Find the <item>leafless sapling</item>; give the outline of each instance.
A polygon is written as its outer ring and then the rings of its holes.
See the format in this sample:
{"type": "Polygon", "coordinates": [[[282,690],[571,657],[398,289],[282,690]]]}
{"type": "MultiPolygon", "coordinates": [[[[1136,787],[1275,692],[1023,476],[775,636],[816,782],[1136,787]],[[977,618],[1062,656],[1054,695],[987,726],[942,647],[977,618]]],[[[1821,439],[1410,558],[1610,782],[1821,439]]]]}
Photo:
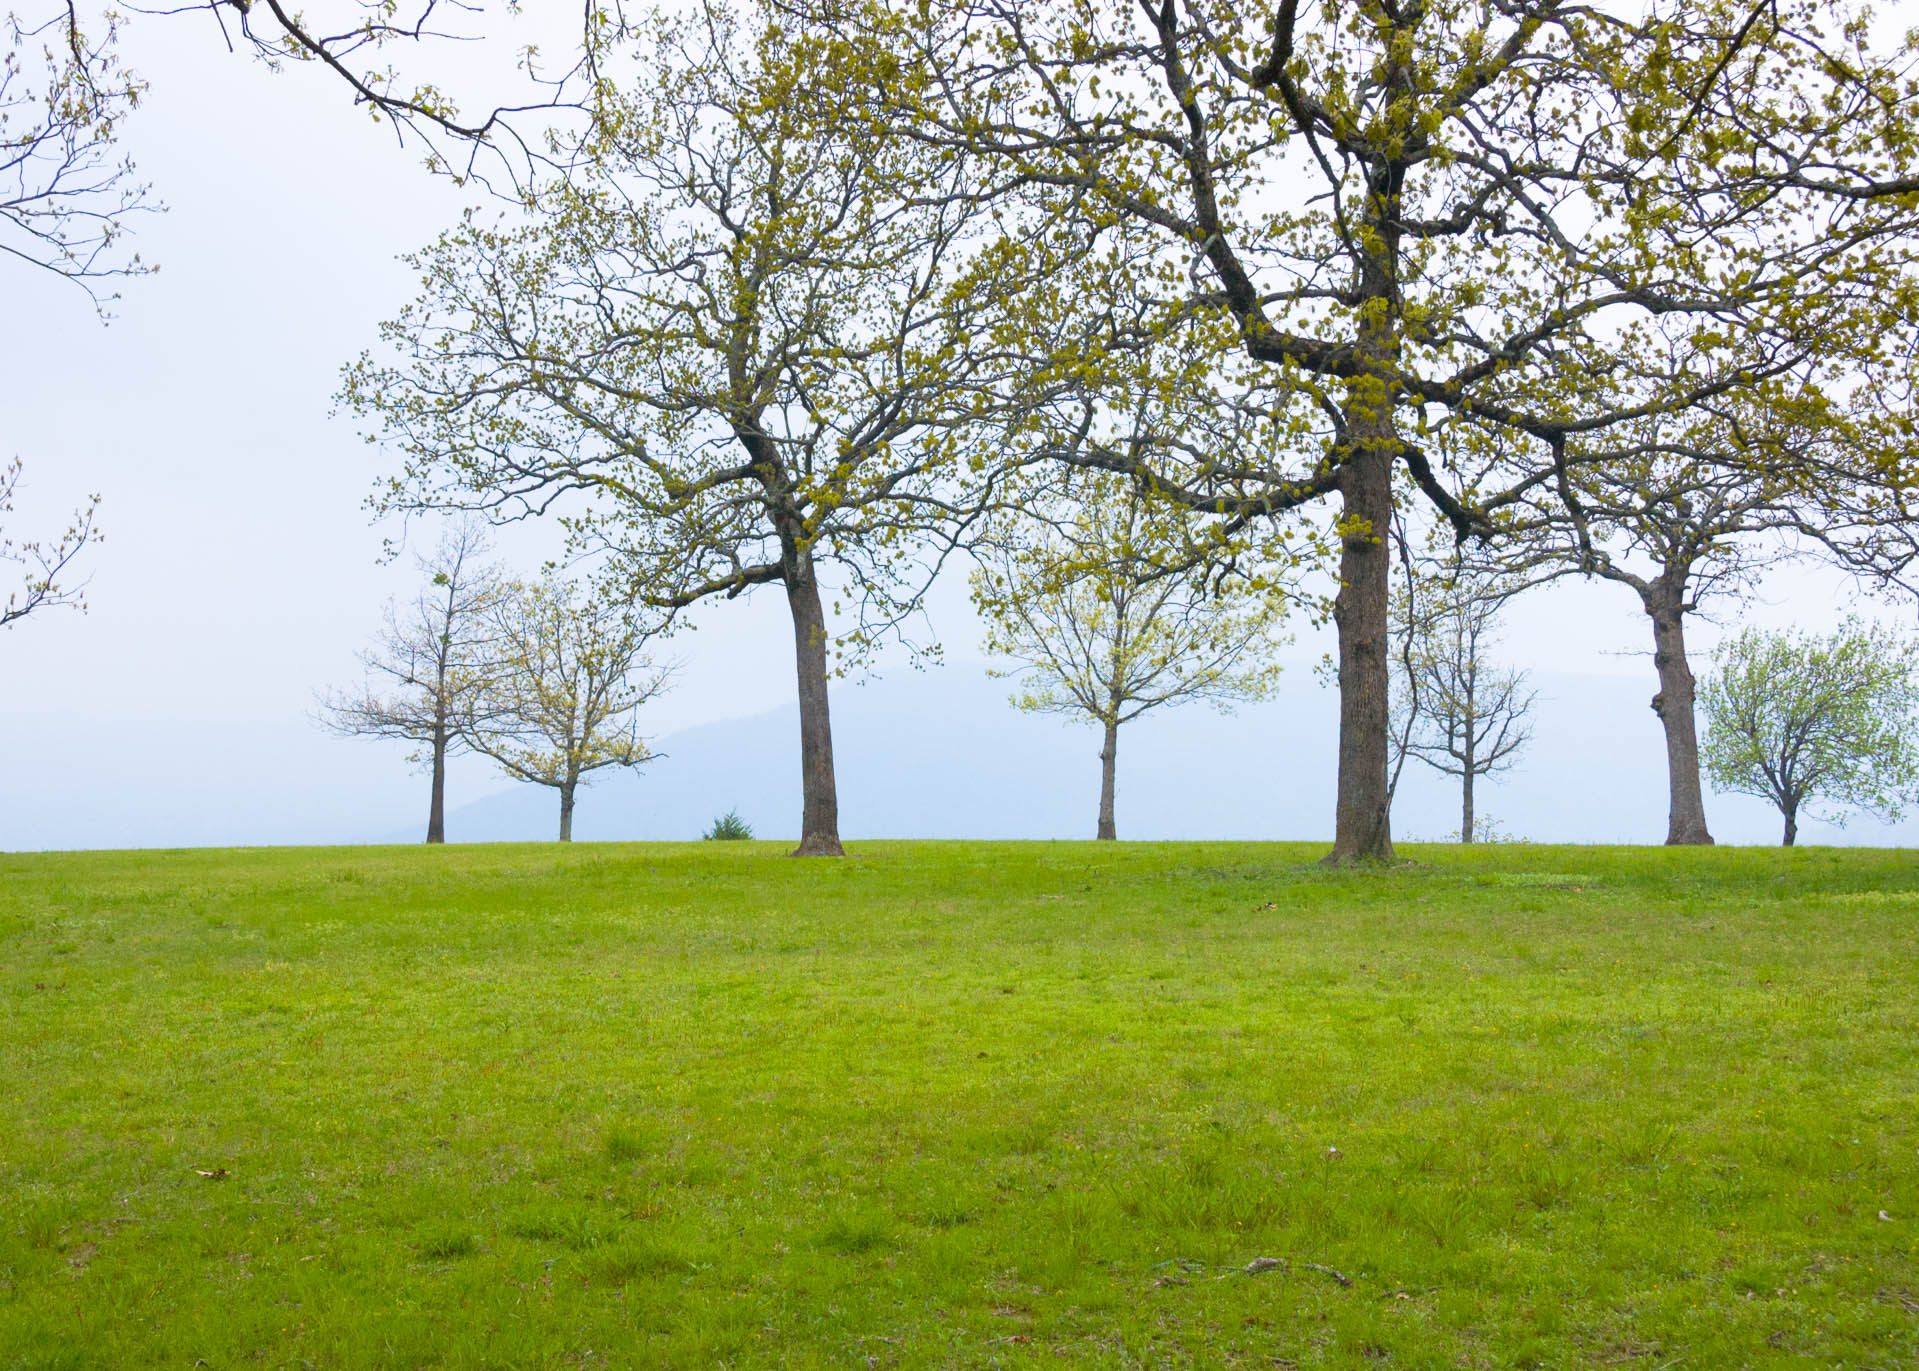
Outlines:
{"type": "Polygon", "coordinates": [[[1499,616],[1507,589],[1493,578],[1448,567],[1395,595],[1396,627],[1404,642],[1394,661],[1393,695],[1395,772],[1402,754],[1461,780],[1460,842],[1470,844],[1477,838],[1475,782],[1510,767],[1530,740],[1535,693],[1527,688],[1528,673],[1501,664],[1495,657],[1499,616]]]}
{"type": "Polygon", "coordinates": [[[389,602],[376,644],[361,655],[366,678],[357,689],[325,692],[320,696],[320,719],[328,729],[350,736],[396,739],[418,746],[411,759],[428,768],[431,784],[426,843],[444,843],[447,760],[466,747],[464,729],[477,712],[474,697],[493,662],[494,609],[502,591],[497,569],[488,562],[484,528],[477,520],[451,526],[432,555],[414,559],[426,582],[403,607],[389,602]]]}

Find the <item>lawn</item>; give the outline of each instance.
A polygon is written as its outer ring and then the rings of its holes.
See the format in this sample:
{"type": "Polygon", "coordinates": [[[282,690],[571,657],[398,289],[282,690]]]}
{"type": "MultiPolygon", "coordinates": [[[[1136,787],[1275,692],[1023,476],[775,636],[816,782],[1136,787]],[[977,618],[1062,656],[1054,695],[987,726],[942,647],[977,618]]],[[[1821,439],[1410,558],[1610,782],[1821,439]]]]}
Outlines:
{"type": "Polygon", "coordinates": [[[1304,845],[864,843],[844,862],[792,862],[767,843],[0,855],[0,1368],[1025,1366],[1913,1368],[1919,1339],[1919,856],[1885,851],[1412,847],[1395,870],[1329,874],[1304,845]]]}

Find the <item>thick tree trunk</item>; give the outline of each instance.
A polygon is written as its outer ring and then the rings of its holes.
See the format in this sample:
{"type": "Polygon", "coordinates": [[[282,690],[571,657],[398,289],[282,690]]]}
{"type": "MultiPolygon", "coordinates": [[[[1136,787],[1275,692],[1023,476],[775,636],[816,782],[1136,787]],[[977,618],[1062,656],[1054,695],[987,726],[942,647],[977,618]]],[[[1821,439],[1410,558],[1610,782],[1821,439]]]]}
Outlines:
{"type": "Polygon", "coordinates": [[[445,727],[437,728],[432,745],[430,807],[426,838],[428,844],[445,843],[444,823],[446,758],[448,743],[445,727]]]}
{"type": "Polygon", "coordinates": [[[801,742],[803,808],[801,840],[793,856],[844,856],[839,835],[835,773],[827,688],[827,635],[820,595],[810,556],[803,553],[791,559],[785,585],[794,627],[801,742]]]}
{"type": "Polygon", "coordinates": [[[1708,830],[1704,812],[1695,713],[1695,683],[1685,651],[1682,608],[1669,597],[1650,601],[1646,609],[1653,622],[1655,648],[1654,661],[1661,689],[1650,705],[1661,721],[1666,739],[1670,799],[1668,845],[1711,845],[1714,841],[1708,830]]]}
{"type": "Polygon", "coordinates": [[[1797,833],[1796,808],[1783,809],[1784,821],[1784,829],[1782,841],[1782,846],[1791,847],[1795,845],[1797,833]]]}
{"type": "Polygon", "coordinates": [[[566,779],[560,786],[560,814],[558,842],[572,842],[572,825],[576,793],[577,779],[566,779]]]}
{"type": "Polygon", "coordinates": [[[1096,840],[1116,840],[1115,814],[1116,758],[1118,727],[1117,719],[1109,719],[1104,726],[1104,746],[1099,756],[1102,764],[1102,782],[1096,836],[1096,840]]]}
{"type": "Polygon", "coordinates": [[[1391,412],[1375,401],[1376,414],[1355,415],[1348,420],[1352,438],[1362,441],[1362,419],[1371,439],[1349,459],[1342,473],[1342,558],[1334,614],[1338,633],[1340,713],[1335,844],[1327,863],[1390,859],[1393,854],[1389,825],[1388,608],[1390,561],[1387,536],[1392,514],[1391,412]]]}
{"type": "Polygon", "coordinates": [[[1462,844],[1472,844],[1475,840],[1474,783],[1474,775],[1469,766],[1462,776],[1462,820],[1460,832],[1462,844]]]}

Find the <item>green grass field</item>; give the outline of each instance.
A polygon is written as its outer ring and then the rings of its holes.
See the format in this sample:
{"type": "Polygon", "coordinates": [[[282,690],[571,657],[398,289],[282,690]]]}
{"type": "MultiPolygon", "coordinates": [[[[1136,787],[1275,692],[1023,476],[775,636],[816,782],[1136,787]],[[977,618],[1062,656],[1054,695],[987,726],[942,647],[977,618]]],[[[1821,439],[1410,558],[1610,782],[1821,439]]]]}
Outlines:
{"type": "Polygon", "coordinates": [[[789,862],[770,844],[170,852],[0,857],[0,1368],[1025,1366],[1913,1368],[1919,1339],[1919,856],[1859,850],[1406,849],[1413,866],[1328,874],[1305,846],[865,843],[845,862],[789,862]]]}

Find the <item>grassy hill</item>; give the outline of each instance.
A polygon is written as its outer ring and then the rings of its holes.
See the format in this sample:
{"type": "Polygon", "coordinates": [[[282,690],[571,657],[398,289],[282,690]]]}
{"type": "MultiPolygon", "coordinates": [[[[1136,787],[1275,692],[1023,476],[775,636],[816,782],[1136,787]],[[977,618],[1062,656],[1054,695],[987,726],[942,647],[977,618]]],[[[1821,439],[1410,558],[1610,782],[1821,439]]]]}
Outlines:
{"type": "Polygon", "coordinates": [[[1313,848],[1258,844],[990,844],[862,843],[847,862],[796,863],[763,844],[212,851],[0,856],[0,1367],[1249,1366],[1911,1366],[1919,1345],[1919,858],[1899,851],[1408,848],[1415,864],[1383,872],[1324,873],[1313,848]]]}

